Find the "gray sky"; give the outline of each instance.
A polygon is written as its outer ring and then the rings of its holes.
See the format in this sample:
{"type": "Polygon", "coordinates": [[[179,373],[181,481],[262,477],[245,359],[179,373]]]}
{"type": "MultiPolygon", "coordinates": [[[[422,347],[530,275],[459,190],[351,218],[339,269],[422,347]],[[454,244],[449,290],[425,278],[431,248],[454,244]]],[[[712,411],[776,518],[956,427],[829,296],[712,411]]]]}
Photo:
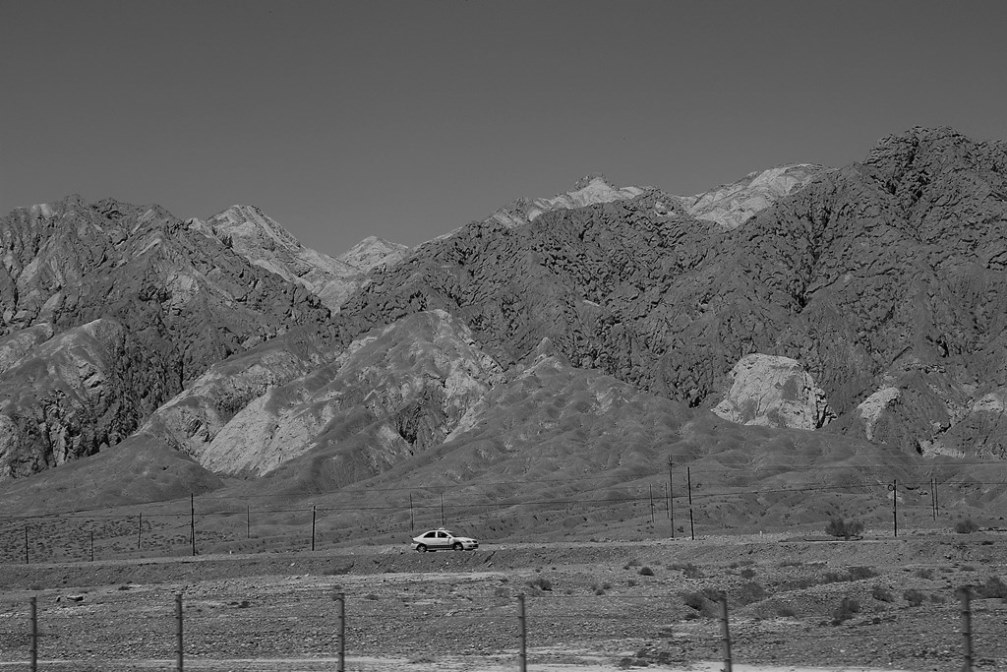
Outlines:
{"type": "Polygon", "coordinates": [[[681,195],[699,192],[775,164],[807,161],[839,166],[863,158],[878,138],[916,126],[950,125],[978,139],[1007,139],[1007,2],[821,1],[662,2],[638,0],[501,0],[266,2],[182,1],[0,0],[0,212],[77,193],[92,201],[108,196],[135,203],[160,203],[177,215],[206,217],[235,203],[256,204],[308,245],[335,256],[370,234],[413,246],[487,214],[519,196],[545,196],[566,190],[586,173],[602,172],[619,186],[651,184],[681,195]]]}

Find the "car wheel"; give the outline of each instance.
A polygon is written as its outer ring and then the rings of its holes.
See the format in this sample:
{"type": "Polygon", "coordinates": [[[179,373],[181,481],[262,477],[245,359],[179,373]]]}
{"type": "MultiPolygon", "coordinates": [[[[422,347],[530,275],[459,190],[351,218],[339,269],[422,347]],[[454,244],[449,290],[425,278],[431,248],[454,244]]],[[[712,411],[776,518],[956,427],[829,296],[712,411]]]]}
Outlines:
{"type": "Polygon", "coordinates": [[[459,551],[463,549],[463,545],[459,542],[455,542],[452,547],[454,551],[459,551]]]}
{"type": "Polygon", "coordinates": [[[419,552],[422,553],[428,551],[427,546],[423,544],[419,544],[416,549],[418,553],[419,552]]]}

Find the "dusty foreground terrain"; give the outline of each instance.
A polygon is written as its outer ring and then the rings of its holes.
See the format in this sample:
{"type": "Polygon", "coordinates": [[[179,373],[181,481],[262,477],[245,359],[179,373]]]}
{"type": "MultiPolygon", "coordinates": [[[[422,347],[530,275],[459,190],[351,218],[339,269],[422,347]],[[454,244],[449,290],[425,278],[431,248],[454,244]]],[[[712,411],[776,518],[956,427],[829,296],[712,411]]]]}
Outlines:
{"type": "Polygon", "coordinates": [[[486,545],[476,552],[413,553],[404,547],[361,547],[327,552],[46,565],[4,565],[0,570],[0,669],[30,669],[31,597],[36,597],[39,668],[49,670],[176,669],[179,625],[176,595],[181,595],[184,668],[222,670],[335,670],[340,648],[340,594],[344,595],[345,652],[348,670],[519,670],[521,641],[520,595],[524,595],[527,669],[597,671],[648,667],[654,670],[720,670],[724,651],[719,594],[727,593],[732,657],[736,671],[759,667],[959,670],[963,663],[962,604],[955,591],[972,584],[972,627],[975,668],[1007,669],[1004,539],[998,533],[954,534],[919,533],[894,538],[870,535],[858,541],[812,540],[765,536],[656,541],[486,545]]]}

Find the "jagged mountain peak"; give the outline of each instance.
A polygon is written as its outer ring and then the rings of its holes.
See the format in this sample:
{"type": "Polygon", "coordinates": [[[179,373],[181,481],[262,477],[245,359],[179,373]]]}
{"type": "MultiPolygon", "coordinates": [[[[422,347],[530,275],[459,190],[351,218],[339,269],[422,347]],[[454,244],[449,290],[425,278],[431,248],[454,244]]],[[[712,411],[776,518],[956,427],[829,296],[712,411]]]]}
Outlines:
{"type": "Polygon", "coordinates": [[[408,246],[391,242],[376,236],[368,236],[349,250],[338,257],[342,261],[357,269],[362,273],[367,272],[379,266],[387,265],[395,263],[402,259],[410,250],[408,246]]]}
{"type": "Polygon", "coordinates": [[[496,211],[484,221],[495,222],[508,228],[512,228],[530,223],[546,212],[576,208],[634,198],[646,192],[647,188],[628,186],[619,188],[612,186],[606,178],[599,174],[589,174],[576,182],[572,190],[550,197],[529,199],[525,198],[518,199],[511,204],[496,211]]]}
{"type": "Polygon", "coordinates": [[[316,295],[333,312],[337,312],[341,304],[359,285],[361,270],[341,259],[335,259],[303,245],[285,228],[256,206],[239,204],[232,206],[210,218],[206,223],[214,235],[253,264],[276,274],[288,281],[301,285],[316,295]]]}
{"type": "Polygon", "coordinates": [[[576,192],[590,187],[599,188],[607,188],[612,189],[616,187],[609,181],[603,173],[589,173],[575,182],[571,191],[576,192]]]}

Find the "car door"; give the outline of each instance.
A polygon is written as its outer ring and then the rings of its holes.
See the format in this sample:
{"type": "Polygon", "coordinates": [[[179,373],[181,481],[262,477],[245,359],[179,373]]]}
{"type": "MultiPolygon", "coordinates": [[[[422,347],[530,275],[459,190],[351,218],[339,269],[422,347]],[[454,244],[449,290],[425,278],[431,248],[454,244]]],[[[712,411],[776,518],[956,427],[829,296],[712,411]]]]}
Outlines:
{"type": "Polygon", "coordinates": [[[451,542],[451,537],[446,532],[442,531],[436,531],[436,540],[437,548],[442,549],[446,548],[450,548],[451,542]]]}

